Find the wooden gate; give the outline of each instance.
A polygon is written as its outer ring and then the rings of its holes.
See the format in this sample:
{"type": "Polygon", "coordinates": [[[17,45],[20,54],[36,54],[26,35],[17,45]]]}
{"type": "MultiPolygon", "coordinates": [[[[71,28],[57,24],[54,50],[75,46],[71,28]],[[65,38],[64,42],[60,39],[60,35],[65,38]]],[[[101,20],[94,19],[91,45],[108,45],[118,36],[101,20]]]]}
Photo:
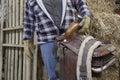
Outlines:
{"type": "MultiPolygon", "coordinates": [[[[33,60],[29,59],[24,53],[24,46],[22,40],[22,36],[23,22],[24,8],[25,4],[25,0],[2,0],[2,13],[0,33],[0,80],[37,80],[37,76],[36,78],[37,72],[37,52],[35,52],[33,56],[33,60]]],[[[37,51],[36,49],[35,51],[37,51]]]]}

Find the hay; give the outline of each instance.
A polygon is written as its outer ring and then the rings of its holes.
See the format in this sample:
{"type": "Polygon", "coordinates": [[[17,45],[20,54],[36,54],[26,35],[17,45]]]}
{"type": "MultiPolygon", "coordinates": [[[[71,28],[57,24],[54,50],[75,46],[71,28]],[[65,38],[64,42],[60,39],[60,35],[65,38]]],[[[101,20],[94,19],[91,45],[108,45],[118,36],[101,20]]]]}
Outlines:
{"type": "Polygon", "coordinates": [[[102,38],[108,40],[110,40],[113,44],[118,45],[120,45],[120,16],[118,15],[113,14],[109,14],[102,12],[104,13],[98,13],[98,14],[93,17],[95,17],[93,21],[93,26],[91,30],[90,30],[92,35],[96,36],[98,38],[102,38]]]}
{"type": "MultiPolygon", "coordinates": [[[[120,16],[116,14],[113,13],[113,11],[116,7],[115,2],[115,0],[87,0],[87,3],[92,14],[93,14],[94,18],[92,22],[92,27],[90,29],[90,33],[88,34],[92,35],[97,38],[102,39],[108,40],[116,47],[116,51],[114,53],[116,56],[120,58],[120,16]]],[[[116,65],[112,65],[114,66],[104,72],[102,77],[100,78],[95,78],[92,80],[118,80],[118,64],[116,61],[116,65]]]]}
{"type": "Polygon", "coordinates": [[[102,13],[100,12],[112,13],[115,7],[116,7],[115,4],[115,0],[87,0],[87,3],[92,13],[96,13],[97,12],[102,13]]]}
{"type": "Polygon", "coordinates": [[[95,36],[95,37],[104,39],[108,40],[114,44],[120,47],[119,44],[120,46],[120,16],[116,14],[113,13],[113,9],[114,10],[116,6],[115,5],[115,0],[87,0],[87,4],[88,4],[90,10],[94,17],[93,22],[93,26],[90,30],[90,34],[95,36]]]}
{"type": "MultiPolygon", "coordinates": [[[[120,58],[120,16],[118,15],[113,14],[109,13],[109,14],[105,12],[101,12],[103,13],[98,13],[95,15],[94,16],[93,24],[91,28],[90,29],[90,35],[92,35],[97,38],[107,40],[111,42],[116,48],[116,51],[112,54],[114,54],[120,58]]],[[[95,80],[117,80],[118,76],[118,66],[113,66],[113,67],[105,71],[102,77],[98,79],[99,78],[92,79],[95,80]]],[[[118,64],[117,62],[116,64],[118,64]]]]}

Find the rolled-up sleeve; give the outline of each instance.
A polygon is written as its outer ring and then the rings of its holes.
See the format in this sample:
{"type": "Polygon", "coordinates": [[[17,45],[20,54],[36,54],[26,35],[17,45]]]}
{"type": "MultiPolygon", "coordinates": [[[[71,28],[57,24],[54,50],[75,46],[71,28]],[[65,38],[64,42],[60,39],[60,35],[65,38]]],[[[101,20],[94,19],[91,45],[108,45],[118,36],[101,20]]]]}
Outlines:
{"type": "Polygon", "coordinates": [[[87,5],[86,0],[76,0],[76,4],[75,2],[76,6],[76,7],[80,15],[83,16],[87,15],[87,16],[91,17],[91,15],[90,10],[89,10],[87,5]]]}
{"type": "Polygon", "coordinates": [[[26,2],[26,4],[24,16],[23,30],[23,40],[30,40],[33,36],[35,28],[35,16],[33,8],[30,6],[29,2],[26,2]]]}

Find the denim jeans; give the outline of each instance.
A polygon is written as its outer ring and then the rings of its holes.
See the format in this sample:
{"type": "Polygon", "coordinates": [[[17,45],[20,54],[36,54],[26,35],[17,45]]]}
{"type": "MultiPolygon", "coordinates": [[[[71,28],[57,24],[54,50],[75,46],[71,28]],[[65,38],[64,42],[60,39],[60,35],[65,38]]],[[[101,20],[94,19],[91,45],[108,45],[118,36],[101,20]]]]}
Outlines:
{"type": "Polygon", "coordinates": [[[55,69],[57,61],[56,59],[57,55],[57,52],[53,53],[52,54],[54,46],[55,45],[54,42],[48,42],[50,43],[41,44],[40,47],[43,61],[44,64],[48,74],[49,80],[58,80],[58,78],[55,73],[55,69]]]}

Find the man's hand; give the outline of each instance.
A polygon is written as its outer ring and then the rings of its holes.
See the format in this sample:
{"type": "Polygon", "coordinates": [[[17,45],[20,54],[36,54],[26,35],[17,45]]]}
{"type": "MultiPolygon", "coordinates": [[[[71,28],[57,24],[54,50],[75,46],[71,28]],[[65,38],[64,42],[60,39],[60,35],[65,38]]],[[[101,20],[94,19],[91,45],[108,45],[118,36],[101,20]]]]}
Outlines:
{"type": "Polygon", "coordinates": [[[24,43],[24,51],[26,56],[30,58],[32,58],[32,51],[31,46],[33,48],[34,47],[32,42],[29,40],[25,40],[23,41],[24,43]]]}
{"type": "Polygon", "coordinates": [[[89,31],[90,23],[91,19],[87,16],[84,16],[83,19],[84,20],[82,24],[83,26],[81,30],[79,31],[82,32],[84,33],[89,31]]]}
{"type": "Polygon", "coordinates": [[[89,31],[90,23],[90,18],[88,16],[84,16],[82,19],[82,17],[78,19],[78,20],[71,23],[65,33],[65,37],[66,39],[70,39],[74,37],[77,33],[79,31],[83,33],[88,32],[89,31]],[[80,19],[80,20],[79,21],[79,19],[80,19]]]}

